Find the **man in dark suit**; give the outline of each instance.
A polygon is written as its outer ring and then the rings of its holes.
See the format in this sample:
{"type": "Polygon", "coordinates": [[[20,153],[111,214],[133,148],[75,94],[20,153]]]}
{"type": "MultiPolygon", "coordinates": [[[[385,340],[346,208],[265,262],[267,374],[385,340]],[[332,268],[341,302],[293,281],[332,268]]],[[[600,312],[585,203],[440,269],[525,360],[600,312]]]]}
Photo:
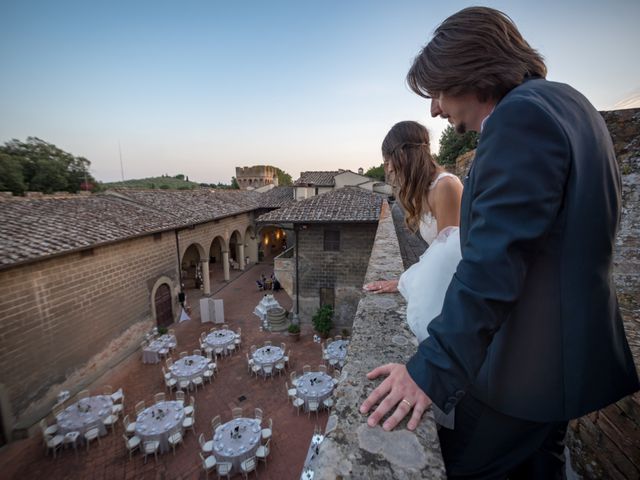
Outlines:
{"type": "Polygon", "coordinates": [[[487,7],[470,7],[451,16],[436,29],[433,38],[416,58],[407,78],[410,88],[431,101],[431,115],[447,118],[460,133],[470,129],[481,133],[475,160],[466,179],[461,208],[460,234],[462,259],[448,288],[441,314],[430,323],[429,336],[406,365],[388,364],[369,372],[369,378],[388,375],[360,407],[363,414],[379,403],[367,422],[372,426],[395,408],[382,427],[389,431],[410,412],[409,428],[413,430],[432,401],[447,414],[455,407],[455,429],[440,429],[442,451],[449,478],[561,478],[563,469],[563,444],[568,420],[601,408],[639,389],[638,379],[623,328],[611,274],[614,239],[620,216],[620,180],[611,139],[603,119],[585,97],[567,85],[546,81],[546,67],[539,54],[528,45],[507,15],[487,7]]]}

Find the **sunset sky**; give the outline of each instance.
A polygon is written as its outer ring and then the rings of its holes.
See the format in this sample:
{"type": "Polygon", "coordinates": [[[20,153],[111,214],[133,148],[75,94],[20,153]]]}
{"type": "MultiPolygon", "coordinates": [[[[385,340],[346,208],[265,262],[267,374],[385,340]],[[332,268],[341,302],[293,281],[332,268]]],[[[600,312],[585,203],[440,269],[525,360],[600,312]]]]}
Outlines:
{"type": "MultiPolygon", "coordinates": [[[[121,180],[119,145],[126,179],[182,173],[199,182],[229,182],[237,166],[268,164],[279,167],[296,179],[302,170],[366,169],[381,163],[380,144],[387,131],[397,121],[410,119],[425,123],[432,133],[434,152],[446,122],[429,118],[427,102],[409,91],[404,78],[412,61],[438,24],[449,15],[476,2],[456,1],[241,1],[110,1],[106,2],[4,0],[0,2],[0,143],[33,135],[92,161],[91,173],[100,181],[121,180]]],[[[569,83],[586,95],[599,111],[640,105],[640,63],[638,59],[640,8],[639,0],[581,1],[492,1],[482,3],[502,10],[514,20],[527,40],[546,57],[550,79],[569,83]]]]}

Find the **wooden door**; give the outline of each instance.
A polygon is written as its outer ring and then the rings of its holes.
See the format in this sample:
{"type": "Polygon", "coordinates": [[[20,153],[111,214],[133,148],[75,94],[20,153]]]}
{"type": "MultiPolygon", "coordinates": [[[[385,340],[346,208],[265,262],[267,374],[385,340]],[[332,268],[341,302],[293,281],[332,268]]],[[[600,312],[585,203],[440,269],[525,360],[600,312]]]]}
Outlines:
{"type": "Polygon", "coordinates": [[[161,284],[157,290],[155,296],[155,304],[157,324],[158,327],[166,327],[173,323],[172,302],[171,294],[169,286],[166,284],[161,284]]]}

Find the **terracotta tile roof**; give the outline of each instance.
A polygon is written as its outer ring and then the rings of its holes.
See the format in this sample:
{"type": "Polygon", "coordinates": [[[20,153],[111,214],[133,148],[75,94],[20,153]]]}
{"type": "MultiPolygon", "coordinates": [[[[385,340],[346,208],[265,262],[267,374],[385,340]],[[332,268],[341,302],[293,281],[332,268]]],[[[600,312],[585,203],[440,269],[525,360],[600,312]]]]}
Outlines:
{"type": "Polygon", "coordinates": [[[170,228],[178,223],[177,218],[149,208],[105,195],[70,197],[46,197],[31,199],[17,198],[0,201],[0,268],[25,261],[73,250],[80,249],[170,228]]]}
{"type": "Polygon", "coordinates": [[[377,222],[379,218],[383,196],[355,187],[347,187],[319,195],[297,202],[293,205],[269,212],[258,217],[257,222],[264,223],[324,223],[359,222],[377,222]]]}
{"type": "Polygon", "coordinates": [[[260,195],[258,201],[261,208],[279,208],[294,203],[295,201],[293,197],[293,186],[278,186],[260,195]]]}
{"type": "Polygon", "coordinates": [[[254,210],[259,206],[259,193],[250,191],[232,190],[212,190],[208,189],[186,190],[122,190],[113,190],[113,194],[170,214],[175,215],[183,224],[196,224],[227,216],[233,215],[254,210]]]}
{"type": "Polygon", "coordinates": [[[307,171],[305,172],[301,172],[300,177],[295,181],[294,186],[310,185],[319,186],[334,186],[334,177],[340,173],[344,173],[339,171],[307,171]]]}
{"type": "Polygon", "coordinates": [[[260,194],[256,192],[231,190],[212,190],[204,189],[188,191],[154,190],[123,190],[88,196],[45,196],[34,198],[0,198],[0,269],[19,263],[75,250],[88,248],[129,238],[199,223],[254,210],[259,207],[260,194]]]}

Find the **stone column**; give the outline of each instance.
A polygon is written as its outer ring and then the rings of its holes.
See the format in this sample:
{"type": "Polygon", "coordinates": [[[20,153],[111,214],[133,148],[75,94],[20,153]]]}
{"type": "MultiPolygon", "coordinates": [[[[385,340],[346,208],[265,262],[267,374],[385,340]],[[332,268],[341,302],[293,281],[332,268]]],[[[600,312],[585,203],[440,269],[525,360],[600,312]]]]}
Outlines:
{"type": "Polygon", "coordinates": [[[209,263],[208,259],[202,259],[201,262],[202,275],[203,279],[204,293],[205,296],[210,296],[211,294],[210,282],[209,271],[209,263]]]}
{"type": "Polygon", "coordinates": [[[223,251],[222,254],[222,260],[223,266],[224,278],[225,282],[230,280],[229,267],[229,252],[227,251],[223,251]]]}
{"type": "Polygon", "coordinates": [[[245,269],[245,261],[244,244],[240,243],[238,246],[239,267],[240,271],[245,269]]]}

